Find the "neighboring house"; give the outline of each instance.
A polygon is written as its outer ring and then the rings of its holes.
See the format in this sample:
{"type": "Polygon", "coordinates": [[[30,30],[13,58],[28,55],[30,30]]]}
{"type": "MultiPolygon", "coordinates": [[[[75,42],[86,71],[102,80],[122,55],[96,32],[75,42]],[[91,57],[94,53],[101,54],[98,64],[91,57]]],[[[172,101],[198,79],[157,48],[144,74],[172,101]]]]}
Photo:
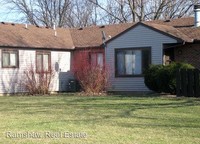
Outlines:
{"type": "Polygon", "coordinates": [[[55,76],[52,83],[51,87],[51,91],[66,91],[66,87],[68,79],[73,76],[70,72],[70,65],[71,53],[70,51],[74,48],[70,33],[68,29],[57,29],[58,37],[54,36],[54,30],[47,28],[41,28],[33,26],[29,26],[14,24],[1,23],[0,26],[0,87],[0,93],[10,93],[23,92],[24,90],[21,84],[24,79],[24,71],[28,70],[32,65],[36,71],[44,70],[48,70],[52,67],[54,70],[55,66],[60,67],[55,70],[55,76]]]}
{"type": "Polygon", "coordinates": [[[113,71],[113,73],[110,79],[111,84],[109,88],[110,91],[141,91],[139,92],[150,91],[145,85],[144,80],[144,72],[150,64],[164,64],[163,57],[165,52],[164,48],[168,48],[168,45],[173,46],[185,42],[191,42],[191,40],[181,33],[178,32],[174,27],[152,23],[138,23],[133,26],[117,36],[107,42],[107,46],[105,51],[106,55],[106,63],[110,66],[113,71]]]}
{"type": "MultiPolygon", "coordinates": [[[[0,93],[8,93],[23,92],[23,89],[20,84],[24,71],[32,65],[33,65],[35,69],[42,69],[46,70],[50,68],[55,70],[56,74],[51,85],[51,91],[67,91],[67,83],[69,79],[73,78],[73,71],[72,71],[74,64],[79,62],[81,56],[92,64],[105,65],[109,67],[111,76],[109,80],[109,84],[108,91],[150,91],[144,84],[144,71],[151,64],[167,64],[173,61],[186,62],[191,64],[200,69],[200,24],[197,16],[194,18],[185,18],[163,21],[159,20],[135,23],[118,24],[102,26],[92,26],[85,28],[74,28],[70,29],[62,28],[53,29],[49,28],[14,24],[0,23],[0,30],[0,93]]],[[[195,6],[196,9],[200,8],[199,6],[195,6]]]]}

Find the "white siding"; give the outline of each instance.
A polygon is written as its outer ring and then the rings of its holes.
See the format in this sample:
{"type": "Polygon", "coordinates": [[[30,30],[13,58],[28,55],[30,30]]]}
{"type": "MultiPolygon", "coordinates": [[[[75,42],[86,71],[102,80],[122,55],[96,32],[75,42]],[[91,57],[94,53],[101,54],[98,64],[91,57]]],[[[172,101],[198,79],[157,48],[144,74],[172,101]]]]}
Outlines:
{"type": "Polygon", "coordinates": [[[105,52],[107,65],[110,67],[111,75],[109,81],[109,86],[108,90],[111,91],[149,91],[149,89],[145,86],[144,82],[144,78],[142,77],[116,78],[115,75],[115,49],[118,48],[134,48],[147,47],[151,47],[152,63],[153,64],[162,64],[163,60],[163,44],[166,43],[174,43],[178,42],[176,40],[172,38],[155,31],[142,25],[139,25],[118,37],[112,41],[107,44],[107,47],[105,52]]]}
{"type": "MultiPolygon", "coordinates": [[[[24,71],[29,68],[32,64],[33,65],[35,69],[35,63],[36,51],[34,50],[19,50],[19,68],[14,69],[12,68],[2,68],[1,48],[0,50],[0,94],[5,93],[11,93],[24,92],[21,82],[23,80],[24,76],[24,71]]],[[[67,82],[69,78],[72,78],[72,74],[68,71],[70,71],[70,62],[71,56],[70,52],[65,52],[51,51],[51,62],[52,68],[55,72],[55,75],[52,81],[50,89],[52,91],[66,91],[67,86],[67,82]],[[56,62],[59,66],[59,71],[55,71],[55,66],[56,62]]]]}
{"type": "Polygon", "coordinates": [[[67,91],[67,84],[69,79],[73,78],[72,74],[70,70],[71,54],[70,52],[59,52],[53,51],[55,52],[51,52],[51,55],[52,67],[55,70],[56,65],[58,65],[58,69],[60,69],[55,73],[55,77],[52,83],[51,88],[52,86],[52,91],[67,91]]]}

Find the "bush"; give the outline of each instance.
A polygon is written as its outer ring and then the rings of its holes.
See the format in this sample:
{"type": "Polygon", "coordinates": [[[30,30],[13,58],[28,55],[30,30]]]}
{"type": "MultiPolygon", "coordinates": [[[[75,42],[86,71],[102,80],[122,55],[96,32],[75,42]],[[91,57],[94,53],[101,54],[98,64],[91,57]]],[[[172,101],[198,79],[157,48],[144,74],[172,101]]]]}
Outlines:
{"type": "Polygon", "coordinates": [[[24,71],[24,76],[22,82],[22,84],[26,90],[30,95],[43,94],[41,95],[49,94],[49,90],[50,84],[54,76],[54,72],[51,70],[50,70],[47,72],[42,71],[40,72],[36,72],[36,71],[33,66],[32,64],[29,68],[24,71]]]}
{"type": "Polygon", "coordinates": [[[157,79],[158,76],[158,72],[161,71],[159,70],[163,68],[163,65],[151,65],[149,69],[147,71],[146,69],[145,76],[145,83],[148,88],[153,91],[159,92],[159,87],[158,82],[154,82],[159,79],[157,79]]]}
{"type": "Polygon", "coordinates": [[[104,92],[108,83],[108,71],[106,67],[101,67],[97,65],[91,65],[90,60],[89,62],[88,56],[89,52],[85,51],[86,52],[81,52],[77,53],[74,57],[75,58],[72,69],[75,77],[78,81],[82,89],[86,94],[93,95],[100,94],[104,92]]]}
{"type": "Polygon", "coordinates": [[[194,67],[192,65],[184,63],[173,63],[171,64],[166,66],[160,65],[151,65],[149,69],[145,71],[145,83],[148,88],[153,91],[158,92],[163,92],[172,94],[176,94],[176,74],[177,70],[182,69],[194,69],[194,67]]]}

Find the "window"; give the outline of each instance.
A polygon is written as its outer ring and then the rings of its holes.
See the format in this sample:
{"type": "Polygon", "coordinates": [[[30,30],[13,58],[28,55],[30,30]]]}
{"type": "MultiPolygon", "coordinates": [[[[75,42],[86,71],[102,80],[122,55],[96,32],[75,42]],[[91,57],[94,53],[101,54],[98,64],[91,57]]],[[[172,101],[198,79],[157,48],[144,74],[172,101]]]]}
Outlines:
{"type": "Polygon", "coordinates": [[[92,53],[90,54],[91,58],[91,65],[94,66],[100,66],[102,69],[103,65],[103,62],[104,64],[103,59],[103,53],[92,53]]]}
{"type": "Polygon", "coordinates": [[[2,50],[2,68],[17,68],[19,67],[19,63],[18,50],[2,50]]]}
{"type": "Polygon", "coordinates": [[[50,71],[50,68],[51,64],[50,66],[51,60],[50,58],[51,56],[50,52],[46,52],[38,51],[36,53],[36,71],[39,72],[45,72],[50,71]]]}
{"type": "Polygon", "coordinates": [[[137,49],[133,48],[135,49],[116,49],[115,53],[116,65],[115,63],[116,72],[116,76],[138,76],[143,74],[144,72],[148,67],[151,61],[150,48],[143,48],[137,49]]]}

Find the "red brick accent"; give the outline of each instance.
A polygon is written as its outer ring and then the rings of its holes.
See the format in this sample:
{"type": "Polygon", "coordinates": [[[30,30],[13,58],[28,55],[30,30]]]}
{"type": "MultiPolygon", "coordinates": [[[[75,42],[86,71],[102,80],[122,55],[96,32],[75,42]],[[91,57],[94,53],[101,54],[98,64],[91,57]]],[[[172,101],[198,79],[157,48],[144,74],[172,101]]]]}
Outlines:
{"type": "Polygon", "coordinates": [[[199,69],[200,69],[200,44],[187,44],[185,45],[180,47],[174,48],[175,61],[178,62],[183,62],[188,63],[199,69]]]}

